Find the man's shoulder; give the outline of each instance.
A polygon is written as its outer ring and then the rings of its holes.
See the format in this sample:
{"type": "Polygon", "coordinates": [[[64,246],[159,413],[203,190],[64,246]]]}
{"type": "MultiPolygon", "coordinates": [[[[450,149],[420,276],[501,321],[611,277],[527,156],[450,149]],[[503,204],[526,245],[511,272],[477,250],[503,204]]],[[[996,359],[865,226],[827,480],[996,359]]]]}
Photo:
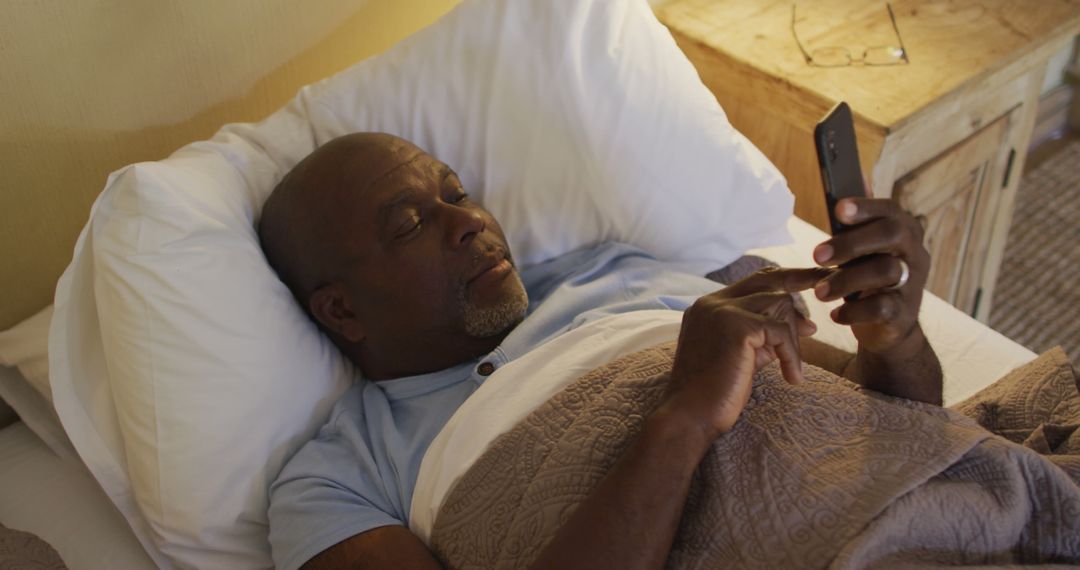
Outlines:
{"type": "Polygon", "coordinates": [[[388,443],[403,438],[411,442],[418,437],[433,437],[445,420],[476,387],[468,382],[471,365],[466,363],[443,371],[379,382],[359,379],[345,391],[334,405],[328,418],[311,439],[298,449],[288,461],[279,479],[306,473],[314,476],[320,468],[332,468],[340,461],[363,461],[370,463],[371,471],[378,472],[382,463],[408,461],[410,454],[423,451],[407,446],[400,448],[388,443]]]}
{"type": "Polygon", "coordinates": [[[370,458],[373,454],[370,445],[372,440],[380,438],[378,434],[368,434],[369,422],[365,421],[365,410],[364,399],[368,381],[357,380],[339,397],[326,420],[308,440],[293,451],[275,480],[274,487],[284,482],[309,477],[323,478],[340,469],[340,462],[354,462],[360,458],[370,458]]]}
{"type": "Polygon", "coordinates": [[[363,413],[363,382],[355,382],[338,399],[326,420],[318,429],[311,438],[293,452],[291,457],[287,460],[278,478],[287,477],[289,472],[297,470],[310,471],[311,466],[327,462],[330,456],[356,452],[350,449],[334,450],[347,442],[363,441],[367,438],[351,437],[353,433],[363,428],[363,422],[359,421],[363,413]]]}
{"type": "Polygon", "coordinates": [[[358,379],[345,390],[335,403],[326,421],[316,434],[316,439],[323,437],[332,437],[340,433],[343,425],[352,426],[357,423],[353,420],[362,414],[366,380],[358,379]]]}

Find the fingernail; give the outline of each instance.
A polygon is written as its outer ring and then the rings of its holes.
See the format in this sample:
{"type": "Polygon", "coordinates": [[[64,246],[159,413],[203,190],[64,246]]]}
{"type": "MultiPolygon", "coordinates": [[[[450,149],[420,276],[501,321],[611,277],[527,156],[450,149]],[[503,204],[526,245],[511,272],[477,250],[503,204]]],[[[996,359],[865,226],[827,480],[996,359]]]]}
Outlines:
{"type": "Polygon", "coordinates": [[[840,307],[837,307],[830,312],[830,317],[831,317],[833,321],[837,321],[840,310],[840,307]]]}
{"type": "Polygon", "coordinates": [[[834,253],[833,246],[826,244],[821,244],[815,248],[814,255],[815,260],[819,263],[826,263],[831,259],[834,253]]]}
{"type": "Polygon", "coordinates": [[[841,216],[849,220],[853,219],[857,212],[858,208],[854,203],[850,202],[844,202],[840,207],[840,212],[841,216]]]}
{"type": "Polygon", "coordinates": [[[824,300],[827,298],[829,290],[829,285],[826,281],[822,281],[814,287],[815,294],[819,300],[824,300]]]}

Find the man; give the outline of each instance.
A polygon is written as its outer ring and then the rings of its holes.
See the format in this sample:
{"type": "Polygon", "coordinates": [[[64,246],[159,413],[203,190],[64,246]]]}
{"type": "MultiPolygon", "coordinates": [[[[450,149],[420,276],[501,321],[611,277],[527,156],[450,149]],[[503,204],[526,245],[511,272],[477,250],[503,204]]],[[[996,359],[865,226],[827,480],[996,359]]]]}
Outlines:
{"type": "Polygon", "coordinates": [[[857,227],[818,246],[814,258],[823,268],[764,271],[721,290],[701,277],[675,272],[634,248],[613,243],[578,251],[518,273],[497,220],[467,196],[453,170],[406,141],[386,134],[359,133],[335,139],[314,152],[285,177],[265,205],[259,229],[266,257],[311,316],[368,379],[347,391],[318,435],[291,459],[271,489],[270,535],[275,562],[280,568],[439,568],[438,562],[406,527],[409,504],[423,452],[454,411],[493,370],[556,335],[601,315],[650,308],[685,310],[667,396],[625,453],[543,552],[537,568],[661,568],[672,543],[693,472],[712,441],[733,427],[749,397],[754,370],[777,359],[788,382],[800,382],[802,361],[819,364],[877,391],[938,404],[941,398],[941,369],[916,320],[929,264],[918,223],[889,200],[844,200],[836,207],[841,220],[857,227]],[[851,326],[860,343],[857,356],[843,355],[809,339],[816,326],[797,311],[792,294],[810,288],[824,301],[862,292],[832,314],[834,321],[851,326]]]}

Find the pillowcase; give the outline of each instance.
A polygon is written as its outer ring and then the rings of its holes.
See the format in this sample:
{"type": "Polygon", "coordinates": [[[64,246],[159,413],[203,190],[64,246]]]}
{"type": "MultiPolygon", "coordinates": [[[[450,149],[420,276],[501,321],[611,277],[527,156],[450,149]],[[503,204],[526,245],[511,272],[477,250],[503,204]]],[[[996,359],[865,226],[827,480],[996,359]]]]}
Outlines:
{"type": "Polygon", "coordinates": [[[793,200],[779,172],[735,130],[644,0],[585,2],[569,0],[471,0],[386,53],[303,89],[291,103],[259,124],[227,125],[210,140],[190,144],[163,161],[132,165],[111,175],[77,244],[73,260],[58,285],[49,349],[54,403],[76,449],[160,566],[270,567],[267,539],[267,487],[288,457],[315,432],[354,375],[354,369],[308,319],[264,261],[254,229],[262,203],[282,176],[304,156],[334,137],[354,131],[383,131],[406,137],[455,169],[470,192],[500,220],[516,258],[524,266],[603,239],[625,241],[668,259],[723,266],[750,248],[784,241],[793,200]]]}

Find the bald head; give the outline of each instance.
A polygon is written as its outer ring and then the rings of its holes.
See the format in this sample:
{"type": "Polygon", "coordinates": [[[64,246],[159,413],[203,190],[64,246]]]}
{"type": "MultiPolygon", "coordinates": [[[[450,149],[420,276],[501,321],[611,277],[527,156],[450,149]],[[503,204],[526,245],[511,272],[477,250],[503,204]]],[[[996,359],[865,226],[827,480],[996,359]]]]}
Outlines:
{"type": "Polygon", "coordinates": [[[490,352],[522,317],[529,303],[501,229],[490,213],[469,199],[456,174],[449,167],[402,138],[380,133],[355,133],[332,140],[309,155],[284,177],[265,203],[258,229],[262,246],[270,264],[311,317],[370,378],[390,378],[442,369],[490,352]]]}
{"type": "Polygon", "coordinates": [[[343,249],[347,239],[342,234],[346,220],[340,210],[349,193],[362,192],[399,165],[399,157],[423,153],[406,140],[384,133],[354,133],[336,138],[317,149],[298,163],[281,181],[265,203],[258,229],[260,241],[270,264],[304,307],[309,310],[307,301],[315,288],[333,277],[333,273],[348,253],[343,249]]]}

